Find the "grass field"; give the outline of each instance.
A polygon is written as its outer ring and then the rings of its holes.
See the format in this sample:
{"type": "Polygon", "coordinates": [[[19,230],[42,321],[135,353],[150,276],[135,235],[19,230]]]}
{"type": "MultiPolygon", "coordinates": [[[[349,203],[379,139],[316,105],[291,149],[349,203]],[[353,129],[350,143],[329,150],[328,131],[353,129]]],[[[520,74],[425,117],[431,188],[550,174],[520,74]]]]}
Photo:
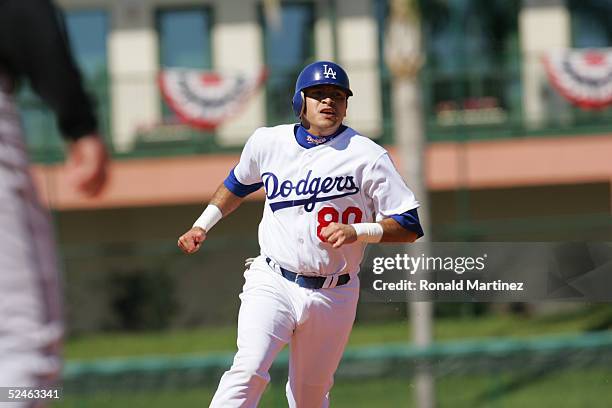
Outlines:
{"type": "MultiPolygon", "coordinates": [[[[490,374],[471,372],[444,374],[435,379],[438,407],[475,407],[508,408],[553,407],[557,408],[612,407],[612,367],[600,364],[594,366],[569,363],[562,354],[558,361],[542,365],[537,356],[526,363],[514,364],[512,370],[506,370],[492,361],[493,368],[490,374]]],[[[235,351],[235,327],[153,333],[115,333],[70,338],[65,348],[68,360],[87,360],[144,356],[176,356],[188,354],[210,354],[235,351]]],[[[518,338],[577,333],[606,328],[610,321],[610,306],[600,305],[555,315],[526,319],[508,315],[491,315],[479,318],[437,319],[435,325],[436,340],[445,341],[481,338],[518,338]]],[[[59,407],[81,408],[124,407],[206,407],[216,386],[217,377],[195,389],[182,385],[181,380],[168,373],[163,382],[151,387],[131,387],[128,380],[110,391],[97,391],[95,384],[89,392],[69,388],[59,407]]],[[[414,407],[413,378],[406,374],[395,371],[385,378],[339,379],[333,389],[331,406],[335,408],[414,407]]],[[[379,323],[357,324],[350,340],[349,348],[407,342],[409,338],[408,322],[404,321],[379,323]]],[[[286,407],[283,375],[276,375],[263,397],[259,407],[286,407]]],[[[574,356],[580,357],[582,351],[576,350],[574,356]]]]}
{"type": "MultiPolygon", "coordinates": [[[[175,331],[127,333],[113,333],[82,336],[68,339],[65,349],[66,359],[88,360],[112,357],[189,354],[204,354],[222,352],[230,352],[235,350],[236,328],[232,326],[228,327],[175,331]]],[[[530,337],[557,334],[578,333],[590,330],[609,320],[611,315],[611,308],[602,305],[559,314],[528,319],[511,315],[490,315],[482,317],[444,318],[435,320],[435,340],[440,341],[474,338],[503,337],[530,337]]],[[[397,321],[380,323],[356,324],[350,338],[349,347],[376,344],[396,343],[410,341],[409,321],[397,321]]]]}

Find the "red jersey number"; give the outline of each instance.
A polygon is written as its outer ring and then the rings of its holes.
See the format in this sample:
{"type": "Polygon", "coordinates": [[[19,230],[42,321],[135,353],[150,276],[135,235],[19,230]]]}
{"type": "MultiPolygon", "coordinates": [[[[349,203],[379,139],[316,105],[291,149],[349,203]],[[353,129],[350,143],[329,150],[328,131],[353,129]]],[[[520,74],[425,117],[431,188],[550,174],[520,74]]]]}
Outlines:
{"type": "MultiPolygon", "coordinates": [[[[322,242],[326,241],[321,234],[321,230],[333,222],[339,222],[340,218],[339,212],[334,207],[323,207],[317,214],[318,223],[317,230],[317,236],[322,242]]],[[[359,223],[361,222],[363,213],[358,207],[347,207],[342,214],[342,224],[359,223]]]]}

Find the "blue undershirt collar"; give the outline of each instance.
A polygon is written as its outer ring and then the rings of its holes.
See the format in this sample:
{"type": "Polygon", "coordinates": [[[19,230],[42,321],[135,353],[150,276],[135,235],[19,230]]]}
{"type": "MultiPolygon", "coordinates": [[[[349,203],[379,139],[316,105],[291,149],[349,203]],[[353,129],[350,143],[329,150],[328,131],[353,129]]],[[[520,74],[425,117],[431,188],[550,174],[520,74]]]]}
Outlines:
{"type": "Polygon", "coordinates": [[[346,125],[341,125],[335,133],[329,136],[323,137],[315,136],[311,134],[300,124],[295,126],[294,130],[295,138],[299,145],[307,149],[326,143],[332,140],[347,129],[346,125]]]}

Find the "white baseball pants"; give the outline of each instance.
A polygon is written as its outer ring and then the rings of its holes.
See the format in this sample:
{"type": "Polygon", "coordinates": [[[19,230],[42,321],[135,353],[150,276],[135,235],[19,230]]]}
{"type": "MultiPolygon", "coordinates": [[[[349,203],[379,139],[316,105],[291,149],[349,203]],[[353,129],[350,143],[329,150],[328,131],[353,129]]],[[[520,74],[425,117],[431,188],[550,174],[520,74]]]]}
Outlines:
{"type": "Polygon", "coordinates": [[[210,407],[219,408],[244,407],[249,408],[256,407],[270,379],[268,371],[278,353],[286,344],[290,343],[289,375],[286,390],[289,408],[324,408],[329,406],[329,392],[333,384],[333,377],[342,356],[354,321],[359,292],[359,282],[356,275],[345,285],[329,289],[310,289],[302,288],[286,279],[269,267],[263,256],[259,256],[245,273],[245,282],[241,296],[241,304],[238,321],[238,350],[231,368],[223,375],[210,407]]]}

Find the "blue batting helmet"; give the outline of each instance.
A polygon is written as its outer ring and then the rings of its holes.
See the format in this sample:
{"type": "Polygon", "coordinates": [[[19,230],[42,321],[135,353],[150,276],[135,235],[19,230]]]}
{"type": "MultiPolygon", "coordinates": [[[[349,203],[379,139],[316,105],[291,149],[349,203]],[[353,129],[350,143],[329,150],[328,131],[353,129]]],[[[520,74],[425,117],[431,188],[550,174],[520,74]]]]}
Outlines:
{"type": "Polygon", "coordinates": [[[310,87],[318,85],[334,85],[339,87],[346,91],[349,97],[353,95],[350,88],[348,75],[342,67],[335,63],[328,61],[317,61],[305,67],[298,76],[295,87],[295,92],[292,101],[293,110],[296,116],[300,118],[304,104],[304,97],[303,90],[310,87]]]}

